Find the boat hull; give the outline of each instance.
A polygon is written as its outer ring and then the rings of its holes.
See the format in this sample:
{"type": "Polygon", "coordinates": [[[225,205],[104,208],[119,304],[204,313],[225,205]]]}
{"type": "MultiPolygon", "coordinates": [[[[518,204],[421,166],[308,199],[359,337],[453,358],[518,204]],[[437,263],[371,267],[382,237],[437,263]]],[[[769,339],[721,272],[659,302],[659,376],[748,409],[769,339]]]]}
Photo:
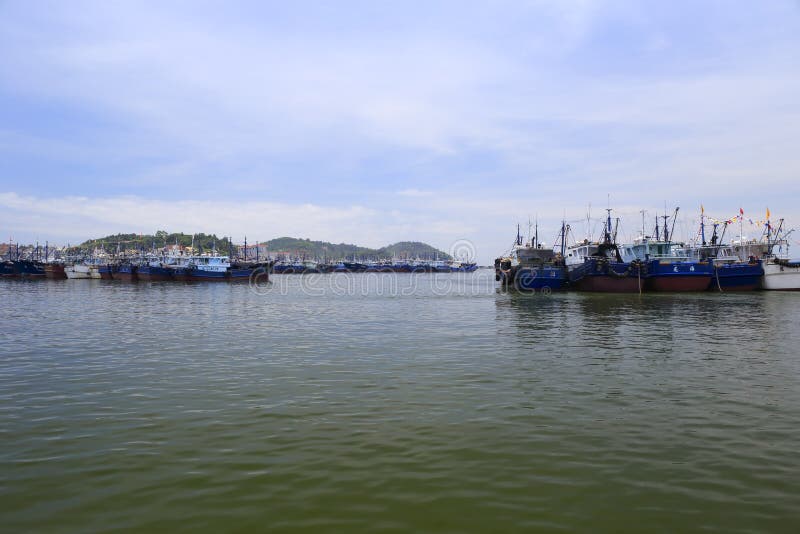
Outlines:
{"type": "Polygon", "coordinates": [[[648,279],[646,289],[658,292],[696,292],[708,290],[711,279],[710,275],[704,276],[676,276],[670,277],[658,276],[648,279]]]}
{"type": "Polygon", "coordinates": [[[189,280],[186,268],[182,267],[169,267],[172,271],[171,276],[171,280],[178,282],[185,282],[189,280]]]}
{"type": "Polygon", "coordinates": [[[498,277],[502,286],[506,289],[513,289],[524,292],[535,292],[540,291],[546,293],[552,291],[562,291],[568,288],[569,283],[566,268],[559,266],[552,266],[530,267],[513,267],[509,270],[503,271],[498,271],[498,277]]]}
{"type": "Polygon", "coordinates": [[[187,269],[186,274],[186,278],[188,281],[207,282],[223,282],[228,279],[227,272],[219,271],[209,271],[197,269],[187,269]]]}
{"type": "Polygon", "coordinates": [[[166,267],[156,266],[140,266],[137,272],[138,279],[144,281],[172,281],[172,270],[166,267]]]}
{"type": "Polygon", "coordinates": [[[785,264],[775,263],[768,263],[764,265],[764,275],[762,283],[763,290],[800,291],[800,264],[796,264],[785,262],[785,264]]]}
{"type": "Polygon", "coordinates": [[[109,264],[98,265],[98,272],[101,279],[106,280],[110,280],[114,278],[114,271],[116,270],[116,266],[109,264]]]}
{"type": "Polygon", "coordinates": [[[65,271],[65,274],[68,279],[91,279],[91,274],[87,271],[83,271],[75,270],[71,268],[67,268],[65,271]]]}
{"type": "Polygon", "coordinates": [[[0,277],[17,277],[19,276],[15,268],[14,262],[10,261],[2,261],[0,264],[0,277]]]}
{"type": "Polygon", "coordinates": [[[120,266],[117,271],[114,275],[114,279],[116,279],[128,282],[134,282],[138,281],[137,266],[132,266],[128,265],[126,266],[120,266]]]}
{"type": "Polygon", "coordinates": [[[653,260],[647,266],[647,273],[646,288],[651,291],[664,292],[689,292],[706,291],[710,286],[714,267],[708,262],[662,262],[658,260],[653,260]]]}
{"type": "Polygon", "coordinates": [[[45,274],[46,278],[51,279],[66,279],[65,266],[62,264],[47,264],[45,267],[45,274]]]}
{"type": "Polygon", "coordinates": [[[570,271],[570,282],[577,290],[591,292],[626,293],[637,293],[644,290],[645,280],[641,273],[639,264],[626,263],[595,258],[587,258],[584,263],[570,271]]]}
{"type": "Polygon", "coordinates": [[[231,268],[228,272],[228,277],[231,282],[243,282],[249,281],[252,274],[254,270],[251,268],[236,268],[238,269],[231,268]]]}
{"type": "Polygon", "coordinates": [[[733,291],[751,291],[759,288],[764,274],[764,270],[760,261],[751,263],[738,263],[715,266],[714,276],[711,281],[710,290],[733,291]]]}
{"type": "Polygon", "coordinates": [[[14,267],[20,277],[31,278],[45,278],[45,273],[44,264],[36,261],[28,260],[19,260],[14,262],[14,267]]]}

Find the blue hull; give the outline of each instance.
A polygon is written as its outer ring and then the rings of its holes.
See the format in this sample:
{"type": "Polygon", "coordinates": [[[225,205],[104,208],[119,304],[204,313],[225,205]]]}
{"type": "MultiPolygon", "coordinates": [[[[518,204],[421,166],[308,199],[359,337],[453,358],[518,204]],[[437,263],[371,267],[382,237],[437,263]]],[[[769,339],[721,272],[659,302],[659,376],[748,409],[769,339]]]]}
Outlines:
{"type": "Polygon", "coordinates": [[[569,273],[570,284],[581,291],[619,293],[628,293],[639,292],[643,289],[645,279],[644,270],[639,263],[629,263],[593,258],[587,258],[583,264],[573,269],[569,273]]]}
{"type": "Polygon", "coordinates": [[[137,281],[138,279],[137,271],[139,266],[127,264],[119,265],[117,272],[114,274],[114,278],[117,279],[127,281],[137,281]]]}
{"type": "Polygon", "coordinates": [[[503,280],[503,285],[507,287],[512,287],[520,291],[559,291],[567,289],[569,284],[568,275],[566,268],[558,266],[546,266],[542,267],[525,267],[514,270],[510,275],[514,280],[503,280]]]}
{"type": "Polygon", "coordinates": [[[14,264],[14,269],[19,277],[45,277],[44,265],[40,262],[28,260],[18,260],[13,262],[14,264]]]}
{"type": "Polygon", "coordinates": [[[14,262],[10,261],[5,261],[0,264],[0,276],[5,277],[15,277],[19,276],[15,267],[14,262]]]}
{"type": "Polygon", "coordinates": [[[172,281],[172,274],[173,270],[169,268],[161,266],[143,265],[138,268],[137,274],[139,279],[153,281],[172,281]]]}
{"type": "Polygon", "coordinates": [[[709,288],[714,271],[712,263],[703,261],[699,262],[684,261],[678,262],[662,262],[658,260],[652,260],[646,264],[647,280],[647,289],[655,291],[677,292],[692,291],[704,291],[709,288]]]}
{"type": "Polygon", "coordinates": [[[208,271],[196,269],[187,269],[186,274],[188,280],[195,281],[226,281],[228,272],[216,271],[208,271]]]}
{"type": "Polygon", "coordinates": [[[764,272],[762,263],[760,261],[756,263],[736,263],[716,266],[714,275],[711,281],[710,290],[746,291],[759,289],[764,272]]]}
{"type": "Polygon", "coordinates": [[[231,281],[245,281],[249,280],[254,270],[251,268],[244,268],[240,269],[231,269],[227,272],[231,281]]]}

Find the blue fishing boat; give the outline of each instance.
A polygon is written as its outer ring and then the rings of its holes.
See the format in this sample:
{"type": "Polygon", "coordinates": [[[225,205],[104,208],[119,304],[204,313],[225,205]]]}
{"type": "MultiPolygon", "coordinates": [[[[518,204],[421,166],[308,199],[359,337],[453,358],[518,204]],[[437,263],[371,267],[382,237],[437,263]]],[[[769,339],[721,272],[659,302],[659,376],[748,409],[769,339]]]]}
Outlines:
{"type": "MultiPolygon", "coordinates": [[[[670,241],[671,232],[668,228],[668,222],[669,216],[664,215],[663,238],[659,233],[659,225],[657,221],[655,228],[655,238],[643,235],[630,244],[623,245],[621,252],[623,262],[641,261],[645,272],[645,288],[650,291],[673,292],[705,291],[709,287],[713,273],[713,263],[706,260],[697,260],[690,258],[683,244],[670,241]]],[[[673,231],[678,209],[676,208],[673,218],[672,229],[673,231]]]]}
{"type": "Polygon", "coordinates": [[[566,225],[562,222],[561,237],[561,252],[557,253],[552,249],[544,247],[538,240],[538,225],[533,240],[524,244],[518,226],[516,239],[510,254],[496,259],[495,264],[496,280],[500,282],[502,288],[523,291],[540,291],[545,292],[566,290],[569,285],[568,273],[563,257],[565,238],[566,225]]]}
{"type": "Polygon", "coordinates": [[[642,262],[638,260],[627,262],[623,261],[616,240],[617,228],[612,229],[611,209],[607,209],[607,218],[604,226],[603,241],[591,243],[587,240],[570,247],[567,251],[565,258],[568,267],[570,283],[573,287],[582,291],[624,293],[641,292],[644,288],[645,270],[642,262]]]}
{"type": "Polygon", "coordinates": [[[688,254],[691,258],[711,263],[713,270],[709,289],[721,291],[750,291],[760,288],[762,279],[764,275],[764,269],[762,260],[753,254],[744,259],[739,256],[743,247],[722,244],[727,226],[727,222],[723,227],[722,234],[718,235],[718,224],[713,224],[713,231],[710,241],[706,242],[705,231],[705,218],[704,211],[701,207],[700,239],[701,244],[693,247],[687,247],[688,254]]]}
{"type": "Polygon", "coordinates": [[[230,263],[228,256],[191,256],[186,265],[186,278],[190,281],[223,281],[227,280],[230,263]]]}

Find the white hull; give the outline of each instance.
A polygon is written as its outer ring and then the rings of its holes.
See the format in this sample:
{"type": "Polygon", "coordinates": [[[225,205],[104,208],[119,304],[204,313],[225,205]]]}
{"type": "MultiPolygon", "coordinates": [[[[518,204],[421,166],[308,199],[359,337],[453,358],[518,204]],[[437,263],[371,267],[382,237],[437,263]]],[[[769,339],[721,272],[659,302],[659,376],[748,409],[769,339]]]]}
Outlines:
{"type": "Polygon", "coordinates": [[[90,278],[95,279],[101,279],[101,276],[99,272],[99,267],[95,265],[93,265],[89,267],[90,278]]]}
{"type": "MultiPolygon", "coordinates": [[[[68,279],[89,279],[93,278],[90,267],[85,265],[73,265],[65,268],[65,273],[68,279]]],[[[97,273],[99,279],[99,270],[97,273]]]]}
{"type": "Polygon", "coordinates": [[[774,263],[764,263],[764,274],[762,288],[768,290],[800,290],[800,265],[781,265],[774,263]]]}

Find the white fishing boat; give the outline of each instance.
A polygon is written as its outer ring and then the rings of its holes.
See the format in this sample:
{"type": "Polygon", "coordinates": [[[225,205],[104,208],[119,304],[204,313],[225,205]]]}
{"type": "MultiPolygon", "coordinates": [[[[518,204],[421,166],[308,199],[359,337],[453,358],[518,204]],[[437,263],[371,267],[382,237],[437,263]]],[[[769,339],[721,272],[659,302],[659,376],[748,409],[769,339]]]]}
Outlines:
{"type": "Polygon", "coordinates": [[[800,261],[792,261],[773,258],[763,265],[764,271],[764,276],[762,284],[763,289],[770,290],[800,291],[800,261]]]}
{"type": "MultiPolygon", "coordinates": [[[[791,259],[788,236],[794,231],[791,230],[781,233],[784,222],[782,218],[778,227],[775,231],[768,231],[769,252],[763,264],[764,272],[762,288],[766,290],[800,291],[800,261],[791,259]]],[[[768,221],[767,226],[771,228],[768,221]]]]}

